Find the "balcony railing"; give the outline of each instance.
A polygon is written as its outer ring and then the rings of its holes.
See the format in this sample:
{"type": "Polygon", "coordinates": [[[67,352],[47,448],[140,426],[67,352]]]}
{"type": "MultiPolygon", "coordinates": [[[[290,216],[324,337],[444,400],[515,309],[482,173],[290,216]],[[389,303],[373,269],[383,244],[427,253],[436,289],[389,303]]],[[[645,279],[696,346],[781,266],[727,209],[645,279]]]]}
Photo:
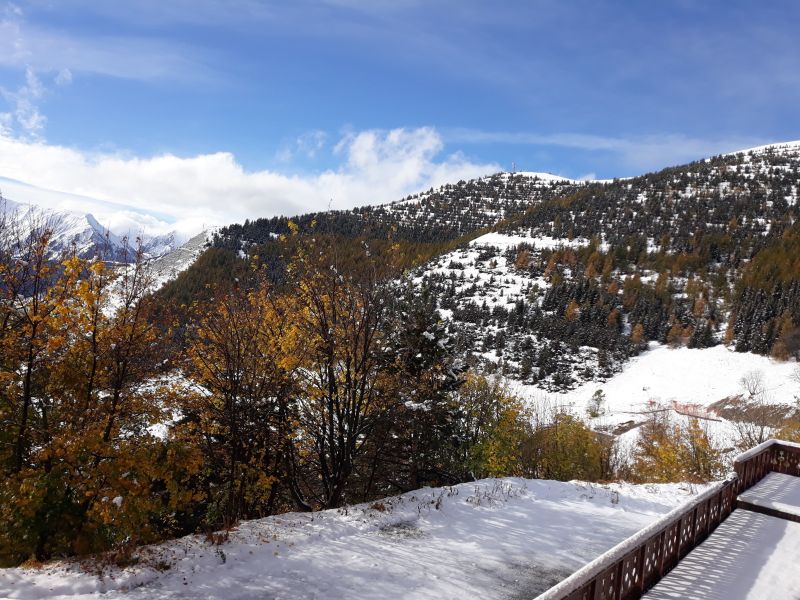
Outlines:
{"type": "Polygon", "coordinates": [[[776,440],[770,440],[734,458],[734,471],[727,480],[714,484],[687,504],[677,508],[643,530],[622,542],[539,596],[535,600],[627,600],[639,598],[673,568],[685,556],[705,539],[736,508],[736,496],[760,481],[766,474],[772,471],[800,476],[800,445],[776,440]]]}

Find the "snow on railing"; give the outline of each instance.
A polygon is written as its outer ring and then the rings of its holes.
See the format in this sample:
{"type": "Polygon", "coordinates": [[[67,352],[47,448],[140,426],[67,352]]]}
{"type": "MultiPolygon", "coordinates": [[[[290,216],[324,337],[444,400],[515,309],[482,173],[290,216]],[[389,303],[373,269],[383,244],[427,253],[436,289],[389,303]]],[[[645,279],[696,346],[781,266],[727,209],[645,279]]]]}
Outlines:
{"type": "Polygon", "coordinates": [[[536,598],[536,600],[591,600],[597,598],[612,600],[627,600],[639,598],[679,562],[690,551],[701,542],[734,510],[738,494],[755,484],[771,470],[800,476],[800,444],[775,440],[769,440],[737,456],[734,460],[734,471],[727,480],[712,485],[688,503],[675,509],[644,529],[609,550],[536,598]]]}
{"type": "Polygon", "coordinates": [[[772,471],[794,475],[800,475],[800,444],[774,439],[770,439],[738,455],[734,460],[734,470],[738,477],[737,494],[756,484],[768,473],[772,471]]]}
{"type": "Polygon", "coordinates": [[[746,451],[741,453],[734,458],[734,464],[737,463],[743,462],[755,456],[777,444],[788,448],[792,448],[800,450],[800,444],[776,439],[770,439],[746,451]]]}
{"type": "Polygon", "coordinates": [[[696,545],[710,533],[731,512],[733,503],[733,479],[714,484],[691,500],[688,504],[678,507],[650,525],[609,550],[555,586],[538,596],[536,600],[545,600],[609,598],[620,599],[637,598],[657,581],[696,545]]]}

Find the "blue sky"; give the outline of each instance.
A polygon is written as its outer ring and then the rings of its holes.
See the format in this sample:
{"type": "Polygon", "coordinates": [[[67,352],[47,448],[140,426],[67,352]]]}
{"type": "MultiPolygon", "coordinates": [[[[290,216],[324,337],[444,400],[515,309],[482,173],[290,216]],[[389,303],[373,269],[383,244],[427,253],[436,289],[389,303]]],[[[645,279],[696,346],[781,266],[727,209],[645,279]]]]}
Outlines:
{"type": "Polygon", "coordinates": [[[797,107],[800,96],[800,6],[795,2],[645,2],[561,1],[495,2],[415,0],[257,2],[246,0],[151,0],[103,2],[86,0],[33,0],[3,4],[0,16],[0,175],[47,189],[79,195],[116,207],[116,212],[97,208],[117,227],[140,214],[158,214],[159,225],[191,229],[203,224],[331,206],[342,207],[389,200],[443,181],[510,168],[551,172],[577,178],[628,176],[720,152],[800,137],[797,107]]]}

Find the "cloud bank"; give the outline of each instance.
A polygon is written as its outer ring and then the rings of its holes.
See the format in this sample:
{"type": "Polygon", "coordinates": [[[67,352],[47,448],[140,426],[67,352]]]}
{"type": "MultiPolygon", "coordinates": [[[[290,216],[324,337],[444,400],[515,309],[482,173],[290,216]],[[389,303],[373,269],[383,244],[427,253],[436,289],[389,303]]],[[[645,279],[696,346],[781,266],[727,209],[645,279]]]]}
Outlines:
{"type": "Polygon", "coordinates": [[[185,157],[168,154],[149,157],[132,157],[119,154],[91,153],[38,140],[27,140],[0,134],[0,175],[26,184],[0,181],[0,189],[12,200],[42,204],[50,207],[91,212],[115,233],[138,222],[151,233],[159,233],[174,229],[186,235],[197,232],[205,227],[276,215],[288,215],[329,209],[342,209],[397,200],[410,193],[449,182],[481,176],[502,170],[497,164],[474,162],[460,153],[445,154],[441,135],[434,128],[423,127],[414,129],[370,130],[346,134],[334,145],[333,152],[340,162],[336,168],[303,175],[289,175],[271,170],[251,171],[245,170],[232,153],[222,152],[185,157]]]}

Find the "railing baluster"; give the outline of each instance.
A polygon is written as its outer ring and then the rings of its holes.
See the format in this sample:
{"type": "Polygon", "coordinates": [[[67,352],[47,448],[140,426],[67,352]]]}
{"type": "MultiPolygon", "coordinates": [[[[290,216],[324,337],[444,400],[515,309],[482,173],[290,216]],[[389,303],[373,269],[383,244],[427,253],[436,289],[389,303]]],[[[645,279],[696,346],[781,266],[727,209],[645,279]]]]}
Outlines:
{"type": "Polygon", "coordinates": [[[647,540],[642,547],[639,552],[638,567],[637,565],[638,575],[638,581],[635,589],[640,596],[643,593],[645,585],[645,565],[648,542],[647,540]]]}
{"type": "Polygon", "coordinates": [[[625,561],[624,557],[620,561],[615,571],[614,593],[613,600],[618,600],[621,598],[623,573],[625,561]]]}

